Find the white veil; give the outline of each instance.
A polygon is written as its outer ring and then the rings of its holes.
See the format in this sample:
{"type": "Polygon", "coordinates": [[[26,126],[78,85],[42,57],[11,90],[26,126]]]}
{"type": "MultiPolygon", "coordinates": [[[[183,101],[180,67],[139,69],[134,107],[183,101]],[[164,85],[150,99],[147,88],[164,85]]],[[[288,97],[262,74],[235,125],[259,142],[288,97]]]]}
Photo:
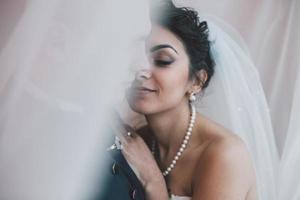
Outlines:
{"type": "Polygon", "coordinates": [[[246,144],[249,150],[253,160],[257,176],[257,187],[259,195],[259,199],[264,200],[272,200],[276,199],[276,180],[278,164],[278,156],[274,138],[267,104],[257,71],[253,63],[247,54],[236,41],[234,41],[224,30],[231,28],[223,22],[215,19],[207,19],[211,44],[211,53],[215,63],[215,73],[211,80],[210,84],[204,92],[197,103],[197,110],[222,125],[231,130],[242,138],[246,144]],[[213,21],[217,22],[222,26],[221,30],[213,21]]]}
{"type": "MultiPolygon", "coordinates": [[[[197,111],[203,114],[213,120],[221,124],[241,137],[247,146],[252,158],[257,177],[257,187],[258,195],[260,200],[272,200],[277,199],[278,194],[276,189],[278,172],[279,158],[272,129],[268,106],[266,101],[264,92],[256,68],[247,52],[246,46],[243,42],[238,33],[226,23],[214,17],[205,15],[205,17],[200,16],[201,21],[206,20],[209,28],[209,35],[211,43],[211,53],[215,63],[215,72],[208,87],[205,89],[204,93],[198,95],[196,106],[197,111]]],[[[137,128],[147,123],[140,116],[133,116],[127,121],[137,128]]],[[[130,109],[126,108],[124,113],[130,112],[130,109]]],[[[127,107],[126,103],[124,99],[123,107],[127,107]]],[[[125,119],[130,117],[126,116],[125,119]]]]}
{"type": "Polygon", "coordinates": [[[299,175],[297,172],[300,167],[300,155],[299,151],[300,141],[300,126],[299,122],[300,100],[300,72],[299,70],[297,76],[298,78],[295,85],[295,89],[294,98],[291,107],[291,114],[290,118],[289,127],[286,140],[284,144],[284,149],[283,153],[281,157],[279,170],[278,181],[279,192],[278,199],[283,200],[287,199],[292,200],[296,200],[300,199],[300,180],[299,175]]]}

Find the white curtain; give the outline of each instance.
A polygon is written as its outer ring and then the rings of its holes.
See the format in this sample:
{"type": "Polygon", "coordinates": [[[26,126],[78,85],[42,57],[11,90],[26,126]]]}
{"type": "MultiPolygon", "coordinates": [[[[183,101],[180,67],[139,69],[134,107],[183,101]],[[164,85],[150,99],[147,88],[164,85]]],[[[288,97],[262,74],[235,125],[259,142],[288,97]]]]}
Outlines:
{"type": "Polygon", "coordinates": [[[126,77],[129,58],[129,43],[132,39],[148,33],[150,27],[148,21],[148,5],[143,1],[132,0],[128,1],[70,0],[52,0],[48,1],[34,0],[21,1],[17,0],[0,1],[0,19],[4,19],[0,29],[8,34],[1,35],[0,76],[0,199],[13,200],[74,200],[87,198],[96,185],[102,160],[99,147],[106,145],[107,134],[103,125],[108,115],[108,108],[122,96],[120,89],[126,77]]]}

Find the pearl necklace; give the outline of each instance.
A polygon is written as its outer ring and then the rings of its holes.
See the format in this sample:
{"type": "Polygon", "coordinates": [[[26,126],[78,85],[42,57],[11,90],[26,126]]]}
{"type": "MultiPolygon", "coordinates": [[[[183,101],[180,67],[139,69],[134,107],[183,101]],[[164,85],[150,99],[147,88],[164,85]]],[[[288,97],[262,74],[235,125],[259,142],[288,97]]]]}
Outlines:
{"type": "MultiPolygon", "coordinates": [[[[178,160],[182,154],[183,152],[186,148],[189,140],[192,133],[193,127],[195,122],[196,112],[195,108],[193,104],[189,104],[191,105],[192,112],[188,128],[183,141],[180,148],[174,157],[174,158],[168,168],[163,172],[163,176],[167,176],[172,170],[175,166],[178,160]]],[[[152,143],[152,153],[154,157],[155,155],[155,141],[153,138],[152,143]]]]}

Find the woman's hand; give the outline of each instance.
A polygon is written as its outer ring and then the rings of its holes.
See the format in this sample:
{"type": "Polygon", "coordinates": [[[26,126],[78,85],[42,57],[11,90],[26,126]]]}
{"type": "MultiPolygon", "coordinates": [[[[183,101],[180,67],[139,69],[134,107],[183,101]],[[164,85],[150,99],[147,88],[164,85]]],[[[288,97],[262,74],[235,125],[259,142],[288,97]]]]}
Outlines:
{"type": "Polygon", "coordinates": [[[122,147],[121,149],[124,156],[130,166],[135,173],[142,184],[145,190],[148,199],[168,199],[168,195],[166,186],[165,181],[161,172],[150,150],[141,136],[139,136],[133,128],[123,123],[122,120],[116,112],[113,129],[120,140],[122,147]]]}

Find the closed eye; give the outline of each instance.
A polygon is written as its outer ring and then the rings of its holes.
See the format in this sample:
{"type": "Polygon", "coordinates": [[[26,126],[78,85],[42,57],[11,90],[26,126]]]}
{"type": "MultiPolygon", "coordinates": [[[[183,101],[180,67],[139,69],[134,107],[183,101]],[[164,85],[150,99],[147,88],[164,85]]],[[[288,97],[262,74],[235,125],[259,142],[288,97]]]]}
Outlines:
{"type": "Polygon", "coordinates": [[[161,60],[155,60],[154,63],[155,65],[160,66],[165,66],[169,65],[173,63],[173,61],[161,60]]]}

